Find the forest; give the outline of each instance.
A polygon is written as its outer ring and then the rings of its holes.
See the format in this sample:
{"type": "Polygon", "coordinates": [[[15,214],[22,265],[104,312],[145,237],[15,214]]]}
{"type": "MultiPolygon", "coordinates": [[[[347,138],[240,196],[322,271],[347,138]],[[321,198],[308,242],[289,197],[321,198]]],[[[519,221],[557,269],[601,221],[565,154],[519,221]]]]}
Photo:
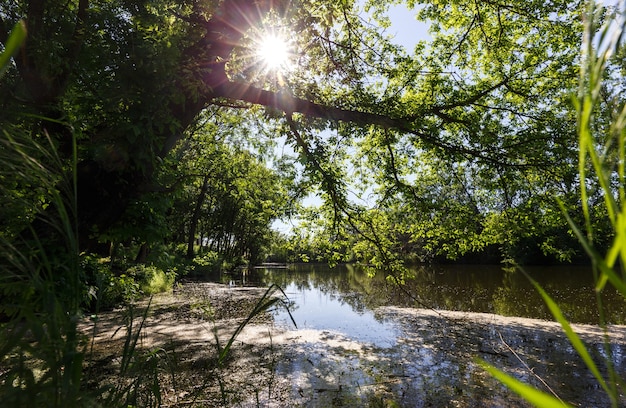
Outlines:
{"type": "MultiPolygon", "coordinates": [[[[1,321],[12,323],[60,319],[54,329],[64,343],[56,373],[37,381],[59,381],[71,392],[71,369],[79,370],[82,360],[71,357],[80,343],[73,320],[62,318],[111,308],[171,287],[178,278],[197,278],[267,262],[358,263],[375,272],[404,278],[405,265],[423,263],[598,264],[593,255],[611,253],[609,268],[618,257],[615,241],[620,235],[614,200],[624,200],[624,137],[613,130],[623,115],[626,54],[620,38],[603,63],[601,74],[585,83],[590,55],[580,50],[602,51],[603,23],[624,18],[616,4],[591,10],[593,2],[570,0],[508,2],[456,0],[357,1],[297,0],[20,0],[0,3],[0,173],[1,321]],[[581,101],[587,86],[593,89],[590,154],[581,146],[581,101]],[[418,36],[416,27],[394,25],[389,12],[400,7],[428,29],[428,35],[418,36]],[[414,31],[416,37],[411,50],[395,40],[399,30],[405,35],[414,31]]],[[[12,353],[21,342],[2,339],[0,357],[12,353]]],[[[28,384],[20,370],[0,373],[28,384]]],[[[36,326],[17,325],[10,330],[22,335],[36,326]]],[[[619,284],[614,274],[602,281],[619,284]]]]}

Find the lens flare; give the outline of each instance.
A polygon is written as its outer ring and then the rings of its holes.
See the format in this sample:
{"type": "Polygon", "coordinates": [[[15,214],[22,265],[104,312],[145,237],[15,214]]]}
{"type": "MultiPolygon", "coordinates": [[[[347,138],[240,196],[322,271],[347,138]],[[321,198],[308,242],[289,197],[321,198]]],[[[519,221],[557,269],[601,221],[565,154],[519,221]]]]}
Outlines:
{"type": "Polygon", "coordinates": [[[267,70],[276,70],[288,68],[290,64],[290,53],[289,49],[290,47],[287,41],[279,35],[273,34],[266,34],[260,38],[258,42],[257,55],[260,61],[263,63],[267,70]]]}

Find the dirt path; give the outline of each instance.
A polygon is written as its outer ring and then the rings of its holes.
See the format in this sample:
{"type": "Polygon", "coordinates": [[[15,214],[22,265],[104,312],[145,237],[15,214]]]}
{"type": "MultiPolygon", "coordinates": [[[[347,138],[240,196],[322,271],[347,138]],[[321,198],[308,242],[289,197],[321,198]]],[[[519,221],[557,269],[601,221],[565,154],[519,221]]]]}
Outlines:
{"type": "MultiPolygon", "coordinates": [[[[378,318],[393,322],[397,332],[396,341],[384,347],[355,341],[340,333],[322,330],[300,330],[275,326],[271,314],[261,315],[243,330],[233,345],[232,356],[224,367],[217,363],[216,337],[223,346],[263,292],[263,288],[231,288],[225,285],[205,283],[183,285],[172,293],[154,296],[138,345],[145,351],[158,350],[162,357],[158,365],[164,406],[276,406],[337,407],[438,406],[463,407],[482,406],[527,406],[476,365],[475,358],[481,358],[528,382],[545,390],[544,381],[563,399],[579,406],[603,406],[608,402],[564,336],[557,323],[530,319],[505,317],[488,314],[466,313],[390,307],[379,308],[375,312],[378,318]]],[[[85,321],[82,326],[83,331],[93,336],[93,352],[88,370],[92,385],[114,380],[127,332],[123,327],[123,311],[100,314],[97,322],[85,321]]],[[[626,379],[626,326],[611,327],[613,365],[626,379]]],[[[575,328],[600,363],[603,351],[603,332],[597,327],[580,325],[575,328]]],[[[146,301],[137,305],[137,312],[146,307],[146,301]]],[[[135,319],[135,327],[141,319],[135,319]]]]}

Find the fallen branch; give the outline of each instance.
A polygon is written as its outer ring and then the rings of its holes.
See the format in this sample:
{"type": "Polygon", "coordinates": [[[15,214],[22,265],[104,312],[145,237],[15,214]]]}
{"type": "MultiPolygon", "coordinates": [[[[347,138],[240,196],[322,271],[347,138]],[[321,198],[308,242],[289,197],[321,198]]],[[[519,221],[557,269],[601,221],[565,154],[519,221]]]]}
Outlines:
{"type": "Polygon", "coordinates": [[[528,366],[522,359],[506,342],[503,338],[499,330],[498,333],[500,339],[505,346],[517,359],[525,368],[543,384],[550,393],[562,403],[566,405],[565,403],[557,394],[539,375],[535,373],[533,369],[528,366]]]}

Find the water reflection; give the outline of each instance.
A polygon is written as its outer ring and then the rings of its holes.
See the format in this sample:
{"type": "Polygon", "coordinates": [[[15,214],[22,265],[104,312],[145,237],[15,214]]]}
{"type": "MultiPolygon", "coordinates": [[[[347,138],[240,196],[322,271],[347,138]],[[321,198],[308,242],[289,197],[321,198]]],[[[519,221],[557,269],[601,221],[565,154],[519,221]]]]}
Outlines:
{"type": "MultiPolygon", "coordinates": [[[[293,294],[307,299],[308,305],[302,310],[303,318],[313,325],[317,324],[314,311],[324,309],[323,313],[358,313],[370,318],[367,311],[382,306],[398,306],[487,313],[553,320],[542,299],[527,279],[521,273],[492,265],[469,265],[419,266],[412,269],[413,279],[408,280],[402,289],[387,281],[384,276],[369,277],[357,267],[346,265],[330,268],[326,265],[293,265],[286,269],[256,269],[248,278],[251,283],[266,285],[275,283],[293,294]],[[350,305],[350,312],[343,311],[341,305],[350,305]],[[318,302],[326,302],[325,306],[318,302]]],[[[531,267],[526,270],[557,302],[571,322],[595,324],[599,322],[598,308],[590,269],[578,266],[560,266],[556,267],[531,267]]],[[[608,323],[626,324],[626,301],[614,290],[608,287],[603,294],[603,306],[608,323]]],[[[336,321],[350,317],[337,315],[336,321]]]]}
{"type": "MultiPolygon", "coordinates": [[[[366,309],[361,299],[362,296],[356,293],[345,293],[340,296],[331,291],[324,291],[305,285],[291,282],[283,289],[292,303],[290,311],[298,327],[302,329],[313,329],[330,331],[342,334],[360,342],[370,343],[378,347],[390,347],[396,344],[397,331],[391,322],[377,320],[372,312],[366,309]]],[[[276,314],[275,320],[277,324],[290,326],[291,320],[285,310],[279,309],[276,314]]]]}
{"type": "MultiPolygon", "coordinates": [[[[385,406],[386,401],[399,406],[460,406],[527,406],[520,399],[477,366],[474,360],[479,357],[536,387],[542,387],[536,376],[545,379],[560,397],[579,406],[607,406],[609,402],[557,324],[535,320],[504,319],[491,315],[473,315],[469,317],[456,313],[438,312],[424,308],[493,313],[512,316],[551,319],[540,297],[522,274],[492,266],[464,266],[419,267],[412,270],[414,277],[401,288],[380,276],[371,278],[354,266],[343,266],[331,269],[324,265],[300,265],[285,269],[260,269],[246,276],[248,283],[264,286],[275,283],[283,287],[293,303],[292,311],[299,328],[316,329],[322,335],[312,339],[300,334],[288,334],[289,344],[276,366],[276,371],[290,389],[293,406],[385,406]],[[531,372],[523,364],[532,366],[531,372]]],[[[528,268],[529,272],[560,304],[569,319],[576,322],[597,323],[597,309],[590,273],[586,268],[528,268]]],[[[619,375],[623,374],[626,366],[623,335],[616,337],[609,357],[602,342],[603,336],[599,330],[595,335],[587,334],[583,338],[606,376],[602,357],[609,359],[619,375]]],[[[615,323],[624,323],[624,301],[615,292],[606,292],[604,303],[610,320],[615,323]]],[[[274,321],[286,323],[290,320],[285,313],[279,313],[274,321]]],[[[618,403],[626,406],[623,398],[618,403]]]]}

